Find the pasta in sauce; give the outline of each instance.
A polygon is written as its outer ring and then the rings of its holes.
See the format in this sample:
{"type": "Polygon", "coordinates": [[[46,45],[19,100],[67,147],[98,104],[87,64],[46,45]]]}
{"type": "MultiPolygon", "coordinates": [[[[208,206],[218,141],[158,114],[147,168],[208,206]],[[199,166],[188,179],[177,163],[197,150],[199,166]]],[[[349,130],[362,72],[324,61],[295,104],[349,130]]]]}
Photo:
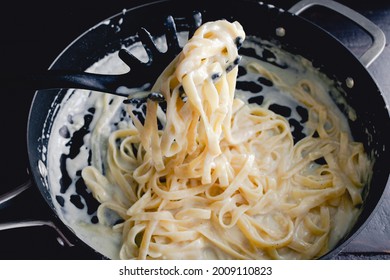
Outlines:
{"type": "MultiPolygon", "coordinates": [[[[308,114],[304,137],[295,143],[291,126],[285,117],[272,111],[264,105],[250,104],[236,93],[239,59],[238,48],[246,36],[240,23],[220,20],[203,24],[185,45],[181,53],[164,71],[151,90],[162,93],[166,102],[166,108],[151,100],[147,101],[145,119],[140,119],[134,112],[134,104],[125,105],[132,121],[130,125],[107,133],[106,151],[102,151],[100,146],[92,148],[93,164],[82,169],[82,178],[100,204],[97,213],[100,225],[110,226],[122,235],[119,255],[120,259],[313,259],[325,253],[348,231],[362,201],[361,192],[369,177],[370,162],[361,143],[354,142],[347,127],[338,114],[318,97],[323,89],[309,80],[301,80],[292,86],[254,59],[243,58],[246,71],[262,76],[307,108],[308,114]],[[116,223],[112,223],[112,215],[118,218],[116,223]]],[[[91,140],[101,137],[97,129],[91,133],[91,140]]],[[[98,123],[105,124],[105,114],[101,114],[98,123]]]]}

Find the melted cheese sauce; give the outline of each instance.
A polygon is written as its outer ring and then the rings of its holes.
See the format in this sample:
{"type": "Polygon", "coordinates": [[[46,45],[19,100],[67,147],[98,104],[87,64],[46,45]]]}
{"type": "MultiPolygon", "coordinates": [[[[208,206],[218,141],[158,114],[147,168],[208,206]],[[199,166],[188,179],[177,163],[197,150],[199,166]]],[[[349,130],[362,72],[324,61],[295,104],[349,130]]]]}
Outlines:
{"type": "MultiPolygon", "coordinates": [[[[123,103],[124,98],[83,90],[69,90],[59,107],[53,125],[48,150],[48,181],[57,212],[62,220],[72,229],[81,240],[105,256],[112,259],[118,259],[121,242],[121,234],[113,230],[111,226],[118,222],[119,218],[114,212],[106,212],[107,225],[98,224],[96,213],[99,204],[93,199],[91,192],[85,187],[81,178],[81,171],[87,166],[92,164],[104,170],[108,137],[113,131],[123,128],[134,127],[123,103]],[[92,154],[91,150],[96,150],[101,152],[92,154]],[[105,122],[100,121],[103,113],[105,122]]],[[[260,77],[258,72],[252,71],[244,66],[255,62],[268,71],[276,74],[283,80],[286,85],[294,85],[304,78],[324,90],[320,92],[332,93],[320,95],[316,97],[332,111],[337,116],[342,130],[350,134],[347,120],[343,113],[339,110],[330,96],[337,96],[338,102],[346,104],[342,96],[332,81],[328,79],[314,68],[309,61],[299,56],[295,56],[283,51],[271,43],[248,37],[241,50],[242,59],[240,63],[236,88],[236,97],[248,104],[255,103],[285,117],[291,125],[295,143],[307,135],[309,128],[305,126],[308,116],[308,111],[304,104],[298,101],[284,88],[278,88],[271,80],[264,77],[260,77]]],[[[334,218],[334,223],[338,225],[330,235],[329,246],[331,249],[347,231],[353,223],[358,211],[340,212],[334,218]]],[[[121,73],[127,71],[128,67],[118,58],[117,53],[113,53],[91,66],[87,71],[98,73],[121,73]]],[[[133,113],[141,119],[145,117],[146,107],[145,102],[139,102],[135,107],[133,113]]],[[[132,52],[142,59],[145,55],[142,47],[138,45],[130,47],[132,52]]],[[[140,89],[129,89],[124,88],[123,92],[140,92],[141,96],[148,93],[140,89]]],[[[211,258],[215,257],[213,252],[206,250],[202,253],[204,258],[211,258]]],[[[349,107],[347,114],[352,118],[356,113],[349,107]]],[[[163,49],[165,40],[161,40],[160,44],[163,49]]],[[[182,38],[187,36],[183,33],[182,38]]]]}

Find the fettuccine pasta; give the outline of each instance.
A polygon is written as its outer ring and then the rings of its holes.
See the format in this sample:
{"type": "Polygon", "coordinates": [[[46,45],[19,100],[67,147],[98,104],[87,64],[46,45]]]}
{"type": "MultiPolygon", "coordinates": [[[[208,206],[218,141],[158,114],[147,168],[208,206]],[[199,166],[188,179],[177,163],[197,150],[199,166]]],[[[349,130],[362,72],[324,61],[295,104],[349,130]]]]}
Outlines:
{"type": "MultiPolygon", "coordinates": [[[[295,143],[292,134],[292,129],[287,119],[264,106],[248,103],[236,96],[236,85],[240,60],[238,48],[245,38],[244,30],[239,23],[221,20],[203,24],[186,44],[178,57],[169,65],[156,82],[152,91],[162,93],[166,102],[165,110],[156,102],[148,99],[144,121],[134,114],[132,104],[126,105],[133,125],[110,132],[104,153],[97,148],[91,152],[96,158],[101,153],[107,156],[102,159],[104,169],[99,165],[86,166],[82,171],[84,181],[100,204],[98,211],[99,223],[112,227],[122,235],[119,258],[124,259],[311,259],[326,253],[349,229],[351,217],[355,216],[362,201],[361,192],[369,177],[370,163],[362,144],[353,141],[348,131],[340,123],[337,115],[317,98],[321,88],[307,80],[303,80],[291,87],[279,77],[254,60],[245,65],[247,70],[265,77],[308,109],[306,136],[295,143]],[[110,225],[111,215],[118,215],[117,223],[110,225]]],[[[104,113],[98,122],[104,123],[104,113]]],[[[92,138],[100,135],[92,133],[92,138]]]]}

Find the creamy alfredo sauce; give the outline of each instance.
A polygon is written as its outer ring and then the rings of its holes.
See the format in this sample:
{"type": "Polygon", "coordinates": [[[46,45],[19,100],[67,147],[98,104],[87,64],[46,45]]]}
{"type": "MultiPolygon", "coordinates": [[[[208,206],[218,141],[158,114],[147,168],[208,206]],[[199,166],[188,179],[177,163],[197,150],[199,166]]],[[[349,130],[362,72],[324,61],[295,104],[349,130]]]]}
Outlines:
{"type": "MultiPolygon", "coordinates": [[[[104,170],[104,161],[106,154],[107,140],[112,131],[133,126],[123,103],[124,98],[83,90],[69,90],[60,105],[52,126],[47,155],[48,182],[55,207],[62,220],[73,230],[80,239],[105,256],[112,259],[117,259],[121,241],[120,233],[114,232],[110,227],[117,222],[118,218],[114,213],[110,216],[111,225],[102,226],[98,223],[96,212],[98,205],[85,185],[81,177],[81,170],[92,163],[104,170]],[[106,114],[105,123],[98,122],[102,114],[106,114]],[[96,134],[91,142],[92,131],[96,134]],[[91,154],[91,149],[99,152],[91,154]]],[[[294,84],[303,77],[320,87],[325,88],[324,92],[337,97],[338,102],[345,104],[341,95],[335,88],[334,83],[321,74],[304,58],[290,54],[281,50],[271,43],[248,37],[240,50],[242,57],[239,67],[236,96],[248,103],[256,103],[269,109],[285,117],[289,122],[293,132],[294,140],[297,141],[306,135],[307,130],[305,126],[308,116],[308,112],[304,105],[299,103],[286,91],[275,86],[269,79],[244,68],[245,65],[255,60],[264,68],[279,75],[286,84],[294,84]]],[[[118,57],[116,53],[112,53],[90,67],[87,71],[98,73],[123,73],[129,69],[118,57]]],[[[337,216],[339,227],[331,234],[329,243],[331,248],[347,232],[357,213],[345,213],[337,216]]],[[[349,133],[348,122],[328,94],[316,97],[324,103],[339,117],[341,129],[349,133]]],[[[134,114],[142,120],[146,110],[145,103],[134,99],[136,104],[134,114]]],[[[146,59],[144,49],[139,45],[135,44],[129,48],[137,56],[141,59],[146,59]]],[[[142,89],[130,89],[122,88],[124,92],[141,92],[142,96],[142,89]]],[[[347,115],[353,118],[355,114],[350,107],[347,115]]],[[[164,40],[160,38],[159,45],[164,49],[164,40]]],[[[187,35],[182,33],[180,37],[183,42],[187,35]]]]}

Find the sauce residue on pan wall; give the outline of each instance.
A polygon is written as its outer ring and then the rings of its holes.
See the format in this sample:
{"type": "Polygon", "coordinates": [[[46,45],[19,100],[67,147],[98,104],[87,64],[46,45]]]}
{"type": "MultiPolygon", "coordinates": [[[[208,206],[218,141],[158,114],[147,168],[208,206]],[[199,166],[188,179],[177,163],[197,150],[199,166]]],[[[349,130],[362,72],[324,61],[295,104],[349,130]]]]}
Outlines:
{"type": "MultiPolygon", "coordinates": [[[[52,125],[48,151],[42,151],[43,162],[47,156],[48,187],[58,214],[64,223],[68,225],[81,240],[108,258],[114,259],[118,258],[121,241],[120,233],[113,231],[111,227],[99,224],[96,214],[99,205],[85,185],[81,176],[81,171],[87,166],[93,164],[104,168],[103,160],[106,155],[107,140],[111,132],[118,129],[134,126],[123,104],[124,98],[83,90],[69,90],[61,103],[53,110],[57,111],[52,125]],[[102,114],[106,114],[106,122],[102,123],[99,118],[102,114]],[[91,153],[91,149],[100,153],[91,153]]],[[[272,81],[256,73],[249,71],[244,66],[251,62],[256,61],[263,67],[278,74],[286,84],[296,84],[302,77],[325,89],[326,95],[318,96],[321,101],[329,106],[334,114],[338,116],[341,128],[349,134],[348,121],[344,115],[338,108],[330,96],[337,97],[337,102],[344,105],[348,110],[347,115],[352,119],[356,117],[352,108],[347,107],[343,98],[332,82],[312,67],[310,62],[301,57],[292,55],[281,50],[272,43],[253,38],[248,38],[240,50],[242,59],[240,63],[236,87],[236,96],[246,103],[255,103],[285,117],[291,125],[295,143],[307,135],[306,123],[308,118],[308,110],[287,92],[275,86],[272,81]]],[[[117,53],[112,53],[90,67],[88,72],[105,73],[121,73],[128,70],[127,66],[118,58],[117,53]]],[[[330,241],[331,246],[335,245],[339,238],[347,232],[356,217],[357,211],[340,216],[339,224],[344,225],[337,228],[330,241]]],[[[141,119],[145,117],[146,109],[145,103],[141,101],[135,106],[133,113],[141,119]]],[[[141,58],[145,55],[144,50],[140,45],[134,45],[129,48],[135,55],[141,58]]],[[[113,225],[118,218],[113,212],[111,219],[113,225]]],[[[139,90],[143,94],[143,89],[124,89],[130,92],[139,90]]],[[[161,39],[160,46],[164,48],[165,41],[161,39]]],[[[185,38],[187,34],[183,33],[180,38],[185,38]]]]}

